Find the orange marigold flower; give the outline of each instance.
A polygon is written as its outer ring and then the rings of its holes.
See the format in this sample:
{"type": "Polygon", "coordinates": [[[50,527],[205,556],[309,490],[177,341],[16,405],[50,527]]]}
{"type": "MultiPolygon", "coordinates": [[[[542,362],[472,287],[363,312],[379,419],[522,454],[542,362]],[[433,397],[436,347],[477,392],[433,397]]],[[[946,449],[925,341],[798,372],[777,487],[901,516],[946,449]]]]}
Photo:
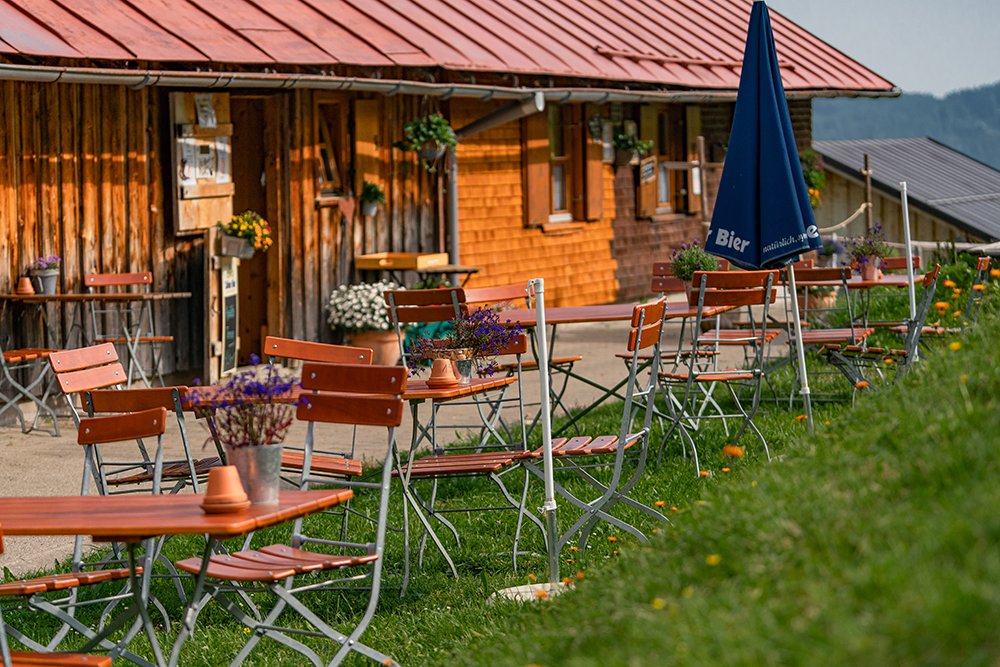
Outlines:
{"type": "Polygon", "coordinates": [[[566,562],[571,564],[575,562],[574,559],[566,559],[566,562]]]}
{"type": "Polygon", "coordinates": [[[858,388],[865,388],[869,386],[869,383],[866,381],[858,381],[855,386],[858,388]]]}
{"type": "Polygon", "coordinates": [[[954,317],[958,317],[962,315],[963,313],[963,311],[959,310],[957,310],[953,312],[952,316],[954,317]]]}
{"type": "Polygon", "coordinates": [[[665,501],[659,500],[654,503],[656,507],[662,507],[665,505],[665,501]]]}
{"type": "Polygon", "coordinates": [[[949,279],[946,279],[943,284],[945,288],[953,288],[957,287],[957,284],[953,281],[949,279]]]}
{"type": "Polygon", "coordinates": [[[703,471],[705,470],[699,472],[702,477],[707,477],[711,474],[707,471],[703,471]]]}
{"type": "Polygon", "coordinates": [[[574,551],[574,552],[579,550],[578,547],[572,546],[568,548],[570,551],[574,551]]]}
{"type": "Polygon", "coordinates": [[[732,445],[725,445],[722,451],[723,455],[733,458],[741,458],[744,456],[745,452],[744,448],[732,445]]]}
{"type": "Polygon", "coordinates": [[[884,359],[884,363],[889,364],[893,363],[893,359],[890,357],[888,357],[884,359]]]}
{"type": "Polygon", "coordinates": [[[961,349],[962,345],[963,344],[959,341],[954,341],[949,344],[949,348],[953,351],[957,351],[961,349]]]}
{"type": "Polygon", "coordinates": [[[608,536],[608,541],[611,542],[616,542],[617,540],[617,538],[613,536],[609,537],[608,536]]]}
{"type": "Polygon", "coordinates": [[[795,417],[795,418],[797,421],[801,421],[807,418],[807,415],[803,414],[801,415],[795,417]]]}
{"type": "Polygon", "coordinates": [[[977,285],[973,285],[973,290],[980,291],[986,290],[986,286],[982,284],[975,284],[977,285]]]}
{"type": "Polygon", "coordinates": [[[951,298],[954,300],[960,298],[960,294],[957,292],[956,292],[951,295],[951,298]]]}
{"type": "Polygon", "coordinates": [[[548,593],[544,590],[539,590],[535,592],[535,596],[538,598],[542,598],[543,599],[548,597],[548,593]]]}
{"type": "Polygon", "coordinates": [[[534,581],[536,580],[536,576],[534,574],[530,573],[527,576],[527,577],[530,581],[534,581]]]}
{"type": "Polygon", "coordinates": [[[573,582],[572,578],[568,577],[564,577],[562,580],[563,583],[567,585],[568,585],[573,582]]]}
{"type": "Polygon", "coordinates": [[[721,469],[723,472],[730,472],[731,470],[730,468],[726,467],[725,467],[721,469]]]}
{"type": "Polygon", "coordinates": [[[948,308],[950,304],[947,304],[947,302],[940,301],[935,303],[935,308],[942,311],[948,308]]]}
{"type": "Polygon", "coordinates": [[[830,425],[831,423],[830,421],[826,421],[825,420],[824,425],[830,425]]]}
{"type": "Polygon", "coordinates": [[[993,277],[1000,278],[1000,268],[996,269],[991,269],[989,274],[993,277]]]}
{"type": "Polygon", "coordinates": [[[576,576],[577,580],[581,580],[585,578],[585,573],[583,572],[578,572],[576,576]]]}
{"type": "Polygon", "coordinates": [[[677,507],[675,506],[671,506],[671,511],[679,511],[677,507]]]}

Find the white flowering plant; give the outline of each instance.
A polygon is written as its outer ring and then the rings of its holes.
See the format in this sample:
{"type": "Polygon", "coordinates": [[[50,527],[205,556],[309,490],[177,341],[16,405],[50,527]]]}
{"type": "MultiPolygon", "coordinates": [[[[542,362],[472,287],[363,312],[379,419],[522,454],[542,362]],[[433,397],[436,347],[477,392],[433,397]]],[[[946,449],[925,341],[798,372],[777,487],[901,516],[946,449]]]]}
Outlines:
{"type": "Polygon", "coordinates": [[[365,283],[340,287],[332,293],[328,306],[328,322],[331,328],[352,331],[386,331],[391,328],[386,303],[383,295],[385,291],[404,289],[392,281],[381,281],[376,283],[365,283]]]}

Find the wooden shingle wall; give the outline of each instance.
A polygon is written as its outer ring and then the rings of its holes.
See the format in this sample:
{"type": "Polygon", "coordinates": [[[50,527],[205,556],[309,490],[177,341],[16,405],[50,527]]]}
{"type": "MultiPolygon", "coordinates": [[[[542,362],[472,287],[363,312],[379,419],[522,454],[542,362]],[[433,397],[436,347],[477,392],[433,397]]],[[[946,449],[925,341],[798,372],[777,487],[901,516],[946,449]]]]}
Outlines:
{"type": "MultiPolygon", "coordinates": [[[[524,282],[533,278],[545,278],[548,305],[560,306],[606,303],[614,301],[617,293],[616,263],[611,253],[612,229],[609,211],[614,211],[614,201],[609,202],[606,194],[609,177],[605,177],[604,219],[584,224],[582,231],[561,235],[547,235],[537,228],[524,228],[523,216],[522,150],[520,124],[514,121],[471,137],[460,144],[458,150],[460,260],[464,264],[480,267],[481,271],[470,279],[469,287],[483,287],[524,282]]],[[[452,126],[459,128],[484,115],[499,105],[454,99],[450,104],[452,126]]]]}
{"type": "MultiPolygon", "coordinates": [[[[0,239],[0,291],[12,292],[27,263],[37,256],[57,254],[61,257],[60,292],[81,292],[84,273],[153,271],[154,291],[192,291],[192,299],[164,304],[155,309],[158,331],[174,335],[175,342],[166,346],[163,371],[198,367],[202,364],[203,319],[203,243],[201,237],[175,237],[164,204],[161,129],[166,107],[165,93],[155,89],[132,90],[122,86],[29,83],[2,81],[0,85],[0,239]]],[[[36,310],[10,305],[0,333],[6,337],[16,316],[15,340],[21,345],[55,345],[59,341],[47,341],[36,310]]],[[[48,316],[68,344],[78,344],[77,333],[68,341],[75,305],[49,306],[48,316]]]]}

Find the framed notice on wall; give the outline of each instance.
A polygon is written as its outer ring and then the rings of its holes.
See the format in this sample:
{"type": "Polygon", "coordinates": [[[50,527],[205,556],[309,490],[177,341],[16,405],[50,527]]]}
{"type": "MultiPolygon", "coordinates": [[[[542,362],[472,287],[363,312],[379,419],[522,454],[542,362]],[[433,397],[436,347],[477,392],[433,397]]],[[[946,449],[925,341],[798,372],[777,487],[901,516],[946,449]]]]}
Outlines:
{"type": "Polygon", "coordinates": [[[222,356],[220,376],[224,376],[233,372],[237,366],[239,345],[238,330],[239,321],[238,316],[238,259],[230,257],[220,257],[221,267],[222,309],[222,356]]]}
{"type": "Polygon", "coordinates": [[[196,93],[172,92],[170,96],[170,114],[174,137],[171,148],[174,169],[172,178],[176,229],[179,234],[202,232],[220,222],[228,221],[233,213],[233,193],[231,151],[230,141],[233,133],[228,93],[196,93]]]}

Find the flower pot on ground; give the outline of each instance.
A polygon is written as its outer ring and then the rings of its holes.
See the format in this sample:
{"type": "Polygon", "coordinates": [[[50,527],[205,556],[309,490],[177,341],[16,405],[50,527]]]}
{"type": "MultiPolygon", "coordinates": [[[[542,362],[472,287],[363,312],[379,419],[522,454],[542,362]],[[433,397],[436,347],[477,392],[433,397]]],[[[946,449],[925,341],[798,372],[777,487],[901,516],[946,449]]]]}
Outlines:
{"type": "Polygon", "coordinates": [[[248,210],[238,215],[234,215],[228,223],[217,223],[222,233],[220,240],[220,254],[247,259],[251,258],[256,250],[264,252],[272,245],[271,232],[268,223],[255,212],[248,210]]]}
{"type": "Polygon", "coordinates": [[[403,289],[392,281],[381,281],[376,283],[365,283],[341,286],[331,294],[328,304],[328,324],[334,330],[347,332],[352,345],[373,349],[373,365],[396,365],[400,356],[399,342],[389,320],[384,298],[384,291],[403,289]]]}
{"type": "Polygon", "coordinates": [[[398,339],[394,331],[390,330],[353,330],[348,333],[351,346],[371,349],[373,353],[372,358],[372,365],[396,365],[401,357],[398,339]]]}
{"type": "Polygon", "coordinates": [[[61,259],[58,255],[54,255],[47,257],[38,257],[30,264],[25,267],[31,279],[35,292],[39,294],[48,295],[56,294],[58,286],[58,279],[60,271],[61,259]]]}
{"type": "Polygon", "coordinates": [[[206,418],[206,424],[213,436],[224,449],[228,464],[235,465],[246,493],[253,504],[270,504],[278,502],[282,449],[282,443],[293,420],[298,399],[293,400],[294,390],[301,386],[297,380],[283,378],[276,365],[261,366],[259,357],[251,354],[250,361],[252,368],[233,374],[225,385],[191,393],[185,400],[192,410],[206,418]]]}

